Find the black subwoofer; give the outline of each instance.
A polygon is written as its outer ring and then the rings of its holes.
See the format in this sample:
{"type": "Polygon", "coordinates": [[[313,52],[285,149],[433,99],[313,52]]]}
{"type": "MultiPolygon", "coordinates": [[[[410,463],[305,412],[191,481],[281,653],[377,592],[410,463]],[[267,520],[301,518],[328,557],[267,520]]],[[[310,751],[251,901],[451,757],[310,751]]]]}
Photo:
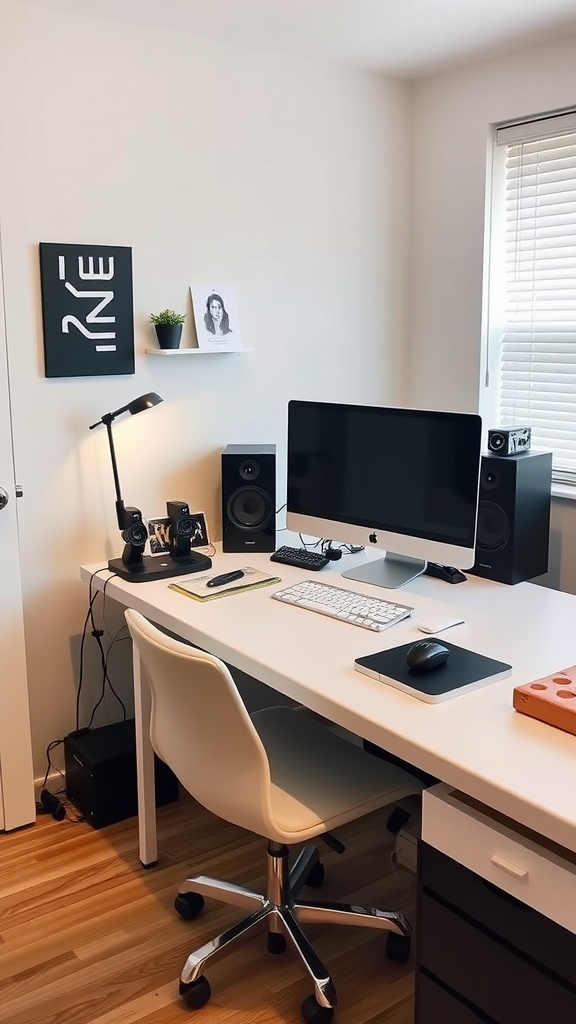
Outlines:
{"type": "Polygon", "coordinates": [[[223,551],[228,552],[256,551],[261,552],[275,551],[276,453],[275,445],[247,445],[233,444],[227,446],[222,453],[221,475],[222,483],[222,517],[223,551]]]}
{"type": "MultiPolygon", "coordinates": [[[[97,829],[137,815],[137,785],[135,723],[134,718],[123,721],[84,732],[80,735],[69,734],[63,740],[65,769],[66,791],[68,797],[92,826],[97,829]]],[[[156,807],[178,800],[179,786],[177,778],[164,762],[154,754],[156,807]]]]}
{"type": "Polygon", "coordinates": [[[502,583],[513,584],[540,576],[548,570],[552,453],[528,451],[504,457],[496,455],[483,455],[481,462],[475,561],[470,573],[502,583]]]}

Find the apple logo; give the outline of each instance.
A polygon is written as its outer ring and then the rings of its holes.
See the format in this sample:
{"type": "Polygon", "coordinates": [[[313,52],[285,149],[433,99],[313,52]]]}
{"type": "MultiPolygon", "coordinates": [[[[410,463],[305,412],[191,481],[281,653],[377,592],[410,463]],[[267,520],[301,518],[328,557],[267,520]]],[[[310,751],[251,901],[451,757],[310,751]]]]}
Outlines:
{"type": "Polygon", "coordinates": [[[369,540],[371,544],[377,544],[377,534],[374,532],[369,535],[369,540]]]}

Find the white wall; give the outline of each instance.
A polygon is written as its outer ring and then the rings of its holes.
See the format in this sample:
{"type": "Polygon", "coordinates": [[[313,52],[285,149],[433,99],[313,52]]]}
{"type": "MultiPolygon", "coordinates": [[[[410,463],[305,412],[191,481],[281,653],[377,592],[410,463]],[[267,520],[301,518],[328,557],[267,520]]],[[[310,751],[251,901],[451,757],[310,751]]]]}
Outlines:
{"type": "MultiPolygon", "coordinates": [[[[277,442],[281,503],[286,404],[290,397],[397,403],[404,399],[407,158],[407,87],[375,76],[301,62],[282,56],[222,48],[161,24],[165,5],[158,4],[158,24],[138,24],[132,3],[119,0],[113,14],[55,0],[0,0],[0,213],[17,478],[24,488],[19,514],[35,774],[44,774],[46,744],[74,727],[79,642],[88,596],[78,577],[79,562],[100,562],[121,553],[122,543],[115,522],[113,484],[104,430],[88,433],[88,424],[142,393],[156,389],[166,401],[151,413],[119,422],[115,434],[124,498],[148,515],[162,514],[166,499],[186,499],[195,510],[205,509],[213,538],[220,537],[219,456],[229,442],[277,442]],[[40,241],[124,244],[133,246],[136,365],[134,377],[48,379],[44,377],[37,245],[40,241]],[[152,341],[147,314],[167,306],[191,312],[188,284],[211,280],[237,284],[243,342],[255,353],[164,360],[143,354],[152,341]]],[[[127,658],[121,652],[111,661],[114,683],[126,695],[127,658]]],[[[97,672],[95,643],[89,639],[89,672],[93,698],[97,672]]],[[[112,633],[122,623],[111,606],[107,620],[112,633]]],[[[191,344],[191,325],[186,324],[183,344],[191,344]]],[[[111,720],[120,716],[113,699],[109,704],[111,720]]]]}
{"type": "MultiPolygon", "coordinates": [[[[410,251],[410,329],[408,399],[412,405],[477,411],[482,367],[481,318],[487,144],[490,124],[569,106],[576,102],[576,35],[556,44],[541,46],[420,81],[412,86],[411,105],[412,127],[412,193],[410,251]]],[[[576,510],[572,501],[553,500],[550,571],[541,581],[567,591],[576,592],[576,510]]]]}

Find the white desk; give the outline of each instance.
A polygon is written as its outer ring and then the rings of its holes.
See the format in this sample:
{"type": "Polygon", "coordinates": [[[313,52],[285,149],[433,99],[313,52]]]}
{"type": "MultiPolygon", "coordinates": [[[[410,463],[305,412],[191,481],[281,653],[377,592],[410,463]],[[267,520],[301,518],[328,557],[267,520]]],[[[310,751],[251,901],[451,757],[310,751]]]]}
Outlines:
{"type": "MultiPolygon", "coordinates": [[[[356,734],[384,748],[518,822],[576,853],[576,737],[516,713],[512,707],[512,687],[576,663],[576,597],[525,583],[510,587],[469,576],[466,583],[452,585],[424,576],[393,594],[415,609],[411,618],[379,634],[272,600],[270,587],[202,604],[169,590],[165,581],[134,585],[113,577],[106,587],[107,596],[135,609],[168,630],[210,652],[356,734]],[[463,611],[467,622],[446,632],[449,641],[514,665],[512,677],[438,705],[429,705],[353,670],[355,657],[423,638],[415,624],[448,609],[463,611]]],[[[149,694],[134,660],[139,792],[140,852],[143,865],[157,860],[152,755],[149,740],[149,694]]],[[[374,587],[341,578],[340,572],[355,563],[347,554],[317,577],[361,593],[391,594],[374,587]]],[[[218,553],[212,558],[215,573],[246,565],[245,556],[218,553]]],[[[283,585],[314,575],[291,567],[276,566],[283,585]]],[[[253,555],[246,562],[270,570],[269,555],[253,555]]],[[[87,583],[98,565],[81,567],[81,578],[87,583]]],[[[109,574],[106,570],[93,579],[93,587],[102,587],[109,574]]]]}

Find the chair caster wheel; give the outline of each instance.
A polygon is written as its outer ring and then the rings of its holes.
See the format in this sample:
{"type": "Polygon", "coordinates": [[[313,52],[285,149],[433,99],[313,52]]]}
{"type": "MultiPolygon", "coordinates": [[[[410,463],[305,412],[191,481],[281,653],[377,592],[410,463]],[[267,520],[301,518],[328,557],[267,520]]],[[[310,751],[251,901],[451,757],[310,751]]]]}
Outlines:
{"type": "Polygon", "coordinates": [[[177,894],[174,903],[174,908],[181,918],[188,920],[192,920],[203,910],[205,903],[204,899],[199,893],[191,892],[177,894]]]}
{"type": "Polygon", "coordinates": [[[319,860],[311,869],[306,879],[305,885],[312,888],[320,887],[323,883],[325,878],[325,867],[319,860]]]}
{"type": "Polygon", "coordinates": [[[286,939],[283,934],[274,932],[268,932],[267,941],[267,948],[269,953],[276,954],[281,954],[285,952],[287,947],[286,939]]]}
{"type": "Polygon", "coordinates": [[[386,827],[389,832],[396,835],[408,821],[411,816],[410,812],[401,807],[396,807],[389,816],[386,823],[386,827]]]}
{"type": "Polygon", "coordinates": [[[411,941],[410,936],[405,936],[390,932],[386,941],[386,956],[392,960],[404,962],[408,960],[410,953],[411,941]]]}
{"type": "Polygon", "coordinates": [[[318,1004],[314,996],[312,994],[303,1001],[301,1008],[302,1015],[306,1024],[331,1024],[334,1013],[334,1009],[330,1007],[323,1007],[318,1004]]]}
{"type": "Polygon", "coordinates": [[[205,976],[202,975],[190,983],[179,982],[179,993],[186,1005],[190,1009],[201,1009],[209,1000],[211,995],[211,991],[209,983],[205,976]]]}

